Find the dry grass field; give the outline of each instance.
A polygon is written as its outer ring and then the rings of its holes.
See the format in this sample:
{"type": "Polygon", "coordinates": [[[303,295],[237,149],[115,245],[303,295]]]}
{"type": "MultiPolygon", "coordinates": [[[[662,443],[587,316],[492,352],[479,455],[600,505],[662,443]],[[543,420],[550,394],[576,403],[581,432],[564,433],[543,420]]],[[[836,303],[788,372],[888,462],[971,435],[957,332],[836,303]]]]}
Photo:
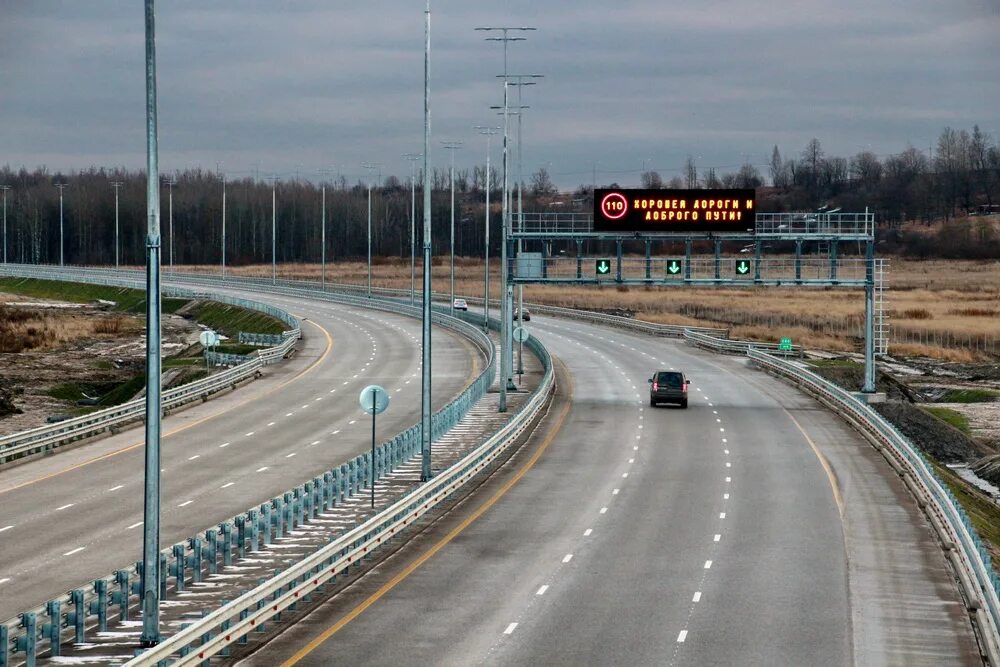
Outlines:
{"type": "Polygon", "coordinates": [[[90,312],[84,313],[76,309],[25,307],[9,305],[25,298],[8,294],[0,294],[0,353],[15,353],[31,350],[49,350],[71,342],[103,335],[116,336],[128,330],[137,330],[142,327],[137,318],[126,319],[123,315],[90,312]]]}
{"type": "MultiPolygon", "coordinates": [[[[525,286],[525,301],[577,308],[634,312],[637,318],[655,322],[730,327],[733,336],[774,341],[786,335],[804,346],[839,351],[859,351],[864,312],[863,291],[856,288],[818,288],[628,287],[611,285],[595,286],[525,286]]],[[[887,306],[891,327],[890,353],[905,356],[928,356],[949,361],[974,362],[1000,357],[1000,261],[913,261],[893,258],[890,263],[887,306]]],[[[379,287],[408,288],[410,284],[409,260],[378,258],[373,267],[373,285],[379,287]]],[[[483,263],[477,258],[456,259],[456,294],[481,296],[483,292],[483,263]]],[[[364,285],[368,276],[365,263],[352,262],[327,265],[327,282],[364,285]]],[[[278,266],[279,278],[320,280],[319,264],[287,264],[278,266]]],[[[436,258],[432,273],[435,291],[449,290],[449,269],[446,258],[436,258]]],[[[229,269],[234,275],[271,276],[271,266],[256,265],[229,269]]],[[[491,263],[491,297],[499,297],[499,262],[491,263]]],[[[209,272],[217,272],[219,267],[184,267],[209,272]]],[[[420,286],[420,269],[417,265],[417,290],[420,286]]]]}

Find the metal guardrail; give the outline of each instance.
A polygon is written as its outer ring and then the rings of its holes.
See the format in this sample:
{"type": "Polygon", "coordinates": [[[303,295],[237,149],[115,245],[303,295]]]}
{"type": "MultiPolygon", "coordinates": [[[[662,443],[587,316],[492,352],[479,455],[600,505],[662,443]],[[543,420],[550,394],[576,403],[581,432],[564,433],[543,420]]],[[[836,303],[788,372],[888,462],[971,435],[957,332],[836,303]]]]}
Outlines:
{"type": "Polygon", "coordinates": [[[350,567],[424,515],[486,468],[528,427],[544,406],[553,384],[553,367],[546,349],[532,337],[527,344],[542,362],[545,370],[542,381],[530,400],[516,416],[482,445],[440,474],[367,521],[306,558],[217,610],[189,625],[127,663],[131,667],[157,665],[167,661],[176,666],[201,664],[256,628],[339,575],[345,575],[350,567]]]}
{"type": "MultiPolygon", "coordinates": [[[[240,557],[270,543],[306,517],[339,504],[368,487],[373,468],[377,479],[381,479],[420,451],[422,426],[418,423],[377,447],[374,458],[367,452],[244,513],[161,551],[161,587],[165,589],[170,576],[183,587],[184,581],[199,581],[204,569],[215,573],[221,557],[222,565],[231,564],[234,556],[240,557]]],[[[32,666],[41,648],[47,648],[54,655],[58,655],[65,628],[71,628],[75,642],[84,643],[88,629],[106,632],[109,614],[117,613],[119,620],[127,620],[130,607],[137,607],[142,568],[139,561],[130,569],[119,569],[113,574],[71,591],[0,625],[0,667],[8,667],[19,662],[32,666]]],[[[451,429],[488,390],[496,376],[495,348],[489,337],[472,324],[447,315],[447,308],[438,307],[433,316],[435,324],[457,331],[471,340],[486,355],[487,363],[478,377],[455,398],[432,415],[432,438],[436,439],[451,429]]],[[[378,301],[301,289],[278,288],[271,291],[296,296],[308,296],[346,304],[420,317],[422,310],[393,302],[378,301]]],[[[106,279],[111,272],[73,271],[74,280],[86,276],[106,279]]],[[[550,370],[549,354],[538,344],[527,343],[550,370]]],[[[252,362],[227,371],[232,372],[251,366],[252,362]]],[[[294,344],[295,338],[290,336],[284,344],[294,344]]],[[[493,319],[490,326],[498,328],[499,322],[493,319]]],[[[261,356],[278,348],[258,352],[261,356]]],[[[467,317],[478,323],[480,318],[467,317]]],[[[128,279],[118,274],[119,281],[128,279]]]]}
{"type": "MultiPolygon", "coordinates": [[[[163,289],[165,296],[206,299],[263,312],[280,319],[293,327],[282,335],[282,342],[275,347],[255,351],[246,362],[228,370],[163,392],[162,405],[165,412],[190,402],[205,400],[210,395],[228,389],[245,380],[258,374],[264,365],[275,363],[285,357],[295,344],[300,335],[298,319],[288,313],[266,304],[221,295],[168,287],[163,289]]],[[[119,405],[55,423],[0,437],[0,464],[53,449],[61,445],[118,429],[126,424],[143,418],[145,413],[145,399],[138,398],[119,405]]],[[[0,275],[18,277],[52,279],[64,277],[74,280],[115,286],[144,288],[144,284],[136,284],[129,279],[75,272],[60,272],[54,269],[41,269],[8,264],[0,268],[0,275]]]]}
{"type": "Polygon", "coordinates": [[[792,356],[801,357],[803,353],[801,346],[793,346],[788,350],[781,350],[780,344],[747,340],[737,340],[717,338],[692,329],[685,329],[682,336],[690,342],[700,347],[722,353],[746,355],[750,350],[763,350],[781,356],[792,356]]]}
{"type": "Polygon", "coordinates": [[[982,646],[991,665],[1000,665],[1000,580],[993,568],[990,555],[958,500],[937,475],[928,459],[894,426],[877,412],[849,392],[807,369],[758,350],[750,349],[747,356],[767,370],[789,380],[824,403],[840,416],[846,419],[865,435],[899,473],[928,516],[956,571],[969,609],[975,614],[982,646]]]}

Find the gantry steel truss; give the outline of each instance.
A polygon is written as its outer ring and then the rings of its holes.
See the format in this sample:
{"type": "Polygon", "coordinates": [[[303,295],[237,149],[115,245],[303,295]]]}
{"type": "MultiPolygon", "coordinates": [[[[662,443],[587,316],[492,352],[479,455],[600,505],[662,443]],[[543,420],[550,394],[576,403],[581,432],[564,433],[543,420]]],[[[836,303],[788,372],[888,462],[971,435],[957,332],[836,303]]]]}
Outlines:
{"type": "MultiPolygon", "coordinates": [[[[717,234],[708,233],[656,234],[632,233],[613,234],[592,232],[592,217],[579,213],[528,213],[513,216],[514,230],[508,237],[507,295],[511,294],[514,285],[533,284],[568,285],[707,286],[864,287],[865,293],[864,351],[866,371],[862,393],[874,393],[876,342],[880,355],[885,353],[887,333],[881,290],[885,283],[886,262],[875,258],[875,215],[868,213],[757,213],[754,232],[717,234]],[[683,245],[683,252],[653,255],[656,244],[679,248],[683,245]],[[841,244],[857,243],[857,255],[841,257],[841,244]],[[597,250],[614,249],[603,255],[597,250]]],[[[509,333],[503,340],[504,346],[512,345],[509,333]]]]}

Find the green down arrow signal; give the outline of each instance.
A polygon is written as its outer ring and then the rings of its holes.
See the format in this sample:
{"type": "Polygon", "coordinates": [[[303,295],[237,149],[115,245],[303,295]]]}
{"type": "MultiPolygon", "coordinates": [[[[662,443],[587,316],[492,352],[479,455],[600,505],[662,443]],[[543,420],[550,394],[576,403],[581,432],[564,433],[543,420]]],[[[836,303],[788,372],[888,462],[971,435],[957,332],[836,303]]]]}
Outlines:
{"type": "Polygon", "coordinates": [[[737,273],[741,275],[746,275],[750,270],[750,264],[747,260],[742,260],[737,263],[737,273]]]}
{"type": "Polygon", "coordinates": [[[596,263],[596,273],[599,275],[606,275],[610,273],[611,269],[611,264],[609,260],[598,260],[596,263]]]}
{"type": "Polygon", "coordinates": [[[676,275],[681,271],[681,264],[676,260],[672,260],[668,265],[668,273],[676,275]]]}

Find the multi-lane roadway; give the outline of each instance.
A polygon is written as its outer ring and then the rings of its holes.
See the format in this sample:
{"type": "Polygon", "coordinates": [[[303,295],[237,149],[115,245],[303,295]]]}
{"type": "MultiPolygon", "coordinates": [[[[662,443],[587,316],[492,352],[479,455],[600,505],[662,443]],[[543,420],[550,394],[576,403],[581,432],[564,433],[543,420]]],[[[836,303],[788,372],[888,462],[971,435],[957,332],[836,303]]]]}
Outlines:
{"type": "MultiPolygon", "coordinates": [[[[302,325],[305,336],[298,353],[290,360],[265,370],[265,377],[230,394],[166,417],[163,428],[161,545],[167,547],[297,485],[366,450],[370,445],[370,424],[359,408],[358,392],[371,382],[386,386],[392,397],[391,407],[378,421],[379,438],[388,438],[420,420],[420,322],[412,318],[304,298],[272,297],[270,301],[305,319],[302,325]]],[[[0,621],[140,559],[143,515],[143,429],[133,428],[119,434],[0,472],[0,621]]],[[[458,335],[439,330],[433,350],[434,406],[441,406],[462,390],[484,365],[479,351],[458,335]]],[[[260,294],[228,289],[238,296],[262,299],[260,294]]]]}
{"type": "Polygon", "coordinates": [[[981,664],[966,612],[953,577],[923,515],[891,469],[870,446],[835,415],[783,383],[747,366],[746,360],[703,353],[677,341],[650,338],[574,322],[537,318],[531,328],[561,362],[560,385],[547,426],[470,500],[369,575],[309,615],[245,661],[249,665],[305,664],[440,665],[507,664],[751,665],[901,665],[981,664]],[[689,409],[649,408],[646,380],[654,369],[683,369],[693,382],[689,409]]]}

